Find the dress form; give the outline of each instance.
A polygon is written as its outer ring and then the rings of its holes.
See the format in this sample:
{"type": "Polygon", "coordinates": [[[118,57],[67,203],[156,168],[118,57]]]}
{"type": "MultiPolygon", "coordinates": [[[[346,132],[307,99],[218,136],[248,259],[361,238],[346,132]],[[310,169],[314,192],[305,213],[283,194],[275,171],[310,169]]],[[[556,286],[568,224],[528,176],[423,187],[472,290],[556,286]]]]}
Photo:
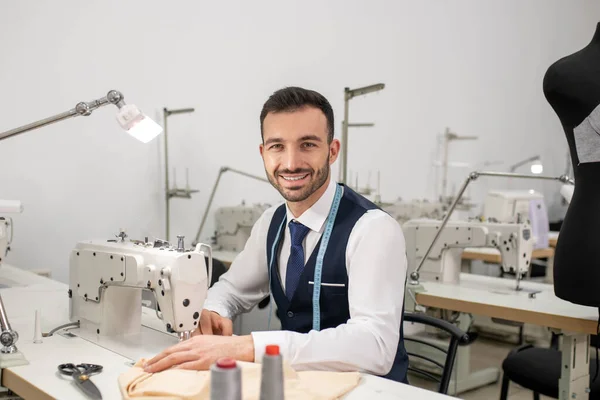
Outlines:
{"type": "Polygon", "coordinates": [[[582,49],[557,61],[549,67],[544,78],[543,87],[545,97],[557,115],[565,133],[573,165],[575,184],[573,196],[562,225],[556,249],[554,263],[554,289],[557,296],[565,300],[578,304],[600,307],[600,157],[596,160],[592,160],[581,152],[582,146],[600,155],[600,133],[593,129],[600,120],[600,22],[591,41],[582,49]],[[587,133],[581,133],[584,124],[587,128],[587,133]]]}

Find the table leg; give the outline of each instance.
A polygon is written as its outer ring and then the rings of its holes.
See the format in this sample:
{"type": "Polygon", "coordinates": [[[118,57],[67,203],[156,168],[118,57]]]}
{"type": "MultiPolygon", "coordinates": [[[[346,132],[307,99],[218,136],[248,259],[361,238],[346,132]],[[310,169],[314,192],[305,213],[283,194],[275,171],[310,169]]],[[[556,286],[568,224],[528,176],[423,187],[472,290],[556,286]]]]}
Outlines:
{"type": "Polygon", "coordinates": [[[552,284],[553,282],[553,270],[554,260],[554,256],[550,257],[549,257],[547,261],[546,272],[545,282],[548,283],[552,284]]]}
{"type": "Polygon", "coordinates": [[[561,346],[562,359],[561,370],[561,376],[559,380],[559,400],[589,400],[589,385],[590,381],[589,370],[589,362],[590,356],[589,352],[590,344],[590,336],[585,334],[580,334],[564,333],[562,337],[561,346]]]}

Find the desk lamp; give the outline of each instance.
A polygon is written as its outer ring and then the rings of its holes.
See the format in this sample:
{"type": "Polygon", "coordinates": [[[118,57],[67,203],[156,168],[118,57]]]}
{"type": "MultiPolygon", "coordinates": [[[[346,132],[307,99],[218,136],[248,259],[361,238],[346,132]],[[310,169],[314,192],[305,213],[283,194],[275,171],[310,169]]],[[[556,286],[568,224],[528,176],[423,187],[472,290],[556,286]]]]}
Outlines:
{"type": "MultiPolygon", "coordinates": [[[[111,90],[102,98],[88,102],[80,102],[70,110],[6,132],[0,133],[0,141],[22,133],[77,116],[89,116],[96,109],[112,103],[118,107],[116,118],[120,126],[128,133],[143,143],[148,143],[162,132],[162,127],[145,115],[134,105],[125,103],[123,94],[118,91],[111,90]]],[[[15,345],[18,339],[18,333],[11,328],[4,305],[0,295],[0,345],[0,369],[13,366],[29,364],[24,356],[15,345]]]]}
{"type": "Polygon", "coordinates": [[[510,172],[513,173],[521,166],[526,164],[531,163],[530,170],[532,174],[541,174],[543,171],[543,167],[540,156],[539,155],[535,155],[519,162],[515,164],[510,167],[510,172]]]}

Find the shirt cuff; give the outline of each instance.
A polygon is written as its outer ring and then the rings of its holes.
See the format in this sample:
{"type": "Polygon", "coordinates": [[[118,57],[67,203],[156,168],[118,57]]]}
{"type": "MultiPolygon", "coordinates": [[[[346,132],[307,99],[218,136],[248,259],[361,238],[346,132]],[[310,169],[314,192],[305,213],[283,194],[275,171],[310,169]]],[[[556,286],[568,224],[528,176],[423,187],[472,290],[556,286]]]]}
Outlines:
{"type": "Polygon", "coordinates": [[[223,304],[219,302],[214,301],[206,300],[203,306],[203,310],[204,309],[215,312],[221,316],[222,317],[232,319],[232,314],[228,308],[223,304]]]}
{"type": "Polygon", "coordinates": [[[251,332],[254,344],[254,363],[261,363],[266,349],[266,345],[278,345],[282,356],[284,360],[290,360],[290,351],[285,333],[282,331],[259,331],[255,332],[251,332]]]}

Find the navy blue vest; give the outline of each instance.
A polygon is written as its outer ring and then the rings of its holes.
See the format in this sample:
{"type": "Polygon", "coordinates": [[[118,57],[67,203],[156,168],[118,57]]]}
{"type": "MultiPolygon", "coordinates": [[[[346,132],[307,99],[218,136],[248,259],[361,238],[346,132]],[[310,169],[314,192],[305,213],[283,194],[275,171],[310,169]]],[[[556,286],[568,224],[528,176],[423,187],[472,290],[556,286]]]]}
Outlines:
{"type": "MultiPolygon", "coordinates": [[[[345,286],[321,286],[320,300],[321,318],[321,329],[334,328],[350,319],[348,299],[348,280],[346,264],[346,249],[349,237],[353,227],[363,214],[370,210],[378,207],[346,186],[343,186],[344,191],[329,242],[324,256],[321,283],[341,283],[345,286]]],[[[290,302],[283,289],[278,271],[278,256],[280,243],[274,243],[279,229],[283,221],[287,218],[285,205],[281,205],[275,212],[269,227],[267,239],[267,255],[268,265],[271,265],[271,250],[275,244],[277,250],[273,261],[270,279],[271,283],[271,291],[277,307],[277,315],[281,322],[282,329],[302,333],[308,333],[312,328],[312,304],[314,273],[320,240],[307,261],[295,293],[290,302]]],[[[400,338],[397,351],[392,369],[383,377],[400,382],[407,383],[408,356],[404,346],[402,320],[400,326],[400,338]]],[[[398,295],[403,296],[404,291],[399,288],[398,295]]],[[[279,241],[284,236],[282,231],[279,241]]],[[[357,349],[361,347],[358,343],[357,349]]]]}

